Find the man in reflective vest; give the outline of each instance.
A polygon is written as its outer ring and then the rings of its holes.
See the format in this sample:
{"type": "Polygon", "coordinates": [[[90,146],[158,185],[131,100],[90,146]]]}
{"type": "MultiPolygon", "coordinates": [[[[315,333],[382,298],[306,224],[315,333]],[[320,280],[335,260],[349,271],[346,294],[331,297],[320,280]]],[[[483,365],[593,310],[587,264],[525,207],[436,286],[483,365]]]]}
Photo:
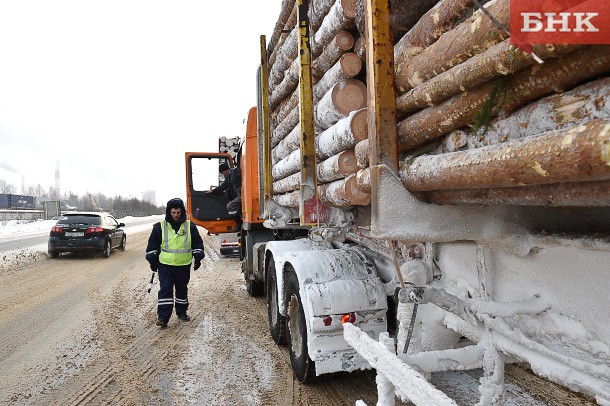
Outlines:
{"type": "Polygon", "coordinates": [[[201,260],[205,257],[203,241],[197,229],[196,225],[187,220],[186,211],[183,201],[177,197],[167,202],[165,221],[154,224],[152,232],[149,238],[146,253],[146,258],[150,265],[151,270],[158,273],[160,288],[158,295],[157,326],[166,327],[171,316],[174,305],[177,317],[185,322],[191,320],[187,313],[188,305],[188,283],[190,279],[190,266],[194,258],[194,269],[197,270],[201,264],[201,260]]]}

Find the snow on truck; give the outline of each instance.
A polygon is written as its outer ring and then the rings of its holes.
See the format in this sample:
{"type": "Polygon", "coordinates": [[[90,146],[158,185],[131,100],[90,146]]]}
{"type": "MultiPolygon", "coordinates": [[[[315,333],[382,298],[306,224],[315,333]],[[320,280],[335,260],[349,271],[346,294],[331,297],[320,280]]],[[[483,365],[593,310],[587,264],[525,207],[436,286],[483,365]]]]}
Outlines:
{"type": "Polygon", "coordinates": [[[267,296],[269,333],[277,344],[287,343],[292,367],[298,379],[306,383],[322,373],[376,368],[380,404],[394,404],[394,395],[417,404],[454,404],[453,400],[425,380],[436,371],[482,369],[479,404],[502,404],[505,395],[504,365],[519,361],[537,374],[603,404],[610,404],[610,209],[610,45],[534,45],[531,55],[511,46],[508,30],[509,1],[435,0],[404,2],[381,0],[285,0],[270,41],[262,35],[257,106],[249,111],[245,136],[235,162],[229,153],[186,153],[188,209],[190,218],[214,235],[231,231],[235,224],[226,211],[227,198],[203,193],[210,187],[199,177],[216,172],[220,161],[241,167],[243,222],[240,238],[240,255],[248,293],[267,296]]]}

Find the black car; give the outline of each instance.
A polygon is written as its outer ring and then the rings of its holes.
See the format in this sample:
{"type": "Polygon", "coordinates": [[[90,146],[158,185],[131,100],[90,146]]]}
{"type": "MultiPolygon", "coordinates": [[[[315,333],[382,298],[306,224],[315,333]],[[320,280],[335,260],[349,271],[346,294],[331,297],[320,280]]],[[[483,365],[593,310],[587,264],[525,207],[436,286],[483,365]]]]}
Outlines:
{"type": "Polygon", "coordinates": [[[239,242],[235,241],[236,242],[227,242],[227,240],[223,240],[220,244],[220,254],[224,256],[233,257],[239,257],[240,255],[240,246],[239,242]]]}
{"type": "Polygon", "coordinates": [[[58,258],[61,252],[83,252],[81,251],[101,252],[105,258],[109,257],[112,249],[117,247],[124,251],[126,244],[126,234],[122,228],[126,225],[117,221],[112,215],[102,212],[72,212],[64,214],[52,228],[50,234],[48,246],[48,251],[52,258],[58,258]]]}

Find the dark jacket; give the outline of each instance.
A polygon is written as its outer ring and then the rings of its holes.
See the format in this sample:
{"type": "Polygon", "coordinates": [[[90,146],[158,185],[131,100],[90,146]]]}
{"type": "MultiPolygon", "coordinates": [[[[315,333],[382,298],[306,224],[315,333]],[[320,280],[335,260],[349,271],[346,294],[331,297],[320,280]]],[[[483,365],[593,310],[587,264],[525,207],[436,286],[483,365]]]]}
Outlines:
{"type": "Polygon", "coordinates": [[[229,174],[225,178],[222,184],[212,190],[212,193],[219,195],[222,195],[224,191],[228,191],[229,197],[232,200],[236,198],[241,196],[241,188],[242,182],[241,173],[241,169],[237,168],[231,168],[229,174]]]}
{"type": "MultiPolygon", "coordinates": [[[[180,229],[181,224],[187,220],[186,209],[182,200],[177,198],[171,200],[167,203],[165,220],[171,225],[172,229],[176,232],[180,229]],[[172,208],[182,208],[182,214],[180,218],[177,222],[173,221],[170,213],[172,208]]],[[[146,253],[146,260],[152,265],[158,265],[160,250],[162,242],[162,238],[161,223],[155,223],[147,244],[146,253]]],[[[195,224],[190,222],[191,246],[192,251],[195,262],[199,262],[205,257],[203,241],[195,224]]]]}

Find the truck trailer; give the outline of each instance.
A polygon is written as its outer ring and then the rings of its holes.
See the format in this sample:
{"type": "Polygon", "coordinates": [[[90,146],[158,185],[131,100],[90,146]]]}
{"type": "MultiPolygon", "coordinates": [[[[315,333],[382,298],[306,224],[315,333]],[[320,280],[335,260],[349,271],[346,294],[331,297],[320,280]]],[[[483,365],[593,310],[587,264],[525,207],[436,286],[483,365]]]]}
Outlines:
{"type": "Polygon", "coordinates": [[[246,133],[236,157],[224,152],[186,152],[187,215],[213,235],[231,232],[236,223],[226,212],[227,197],[207,194],[211,182],[202,179],[224,162],[241,168],[243,225],[239,235],[242,270],[250,296],[266,295],[270,337],[279,345],[287,345],[294,374],[301,382],[312,382],[320,374],[376,368],[380,404],[394,404],[395,395],[416,404],[456,404],[427,381],[433,372],[483,368],[478,405],[502,404],[505,398],[505,364],[524,364],[538,375],[602,404],[610,404],[610,238],[610,45],[536,44],[526,51],[512,45],[509,30],[509,1],[439,0],[404,2],[381,0],[284,0],[272,37],[261,36],[261,62],[257,75],[258,101],[248,114],[246,133]]]}

